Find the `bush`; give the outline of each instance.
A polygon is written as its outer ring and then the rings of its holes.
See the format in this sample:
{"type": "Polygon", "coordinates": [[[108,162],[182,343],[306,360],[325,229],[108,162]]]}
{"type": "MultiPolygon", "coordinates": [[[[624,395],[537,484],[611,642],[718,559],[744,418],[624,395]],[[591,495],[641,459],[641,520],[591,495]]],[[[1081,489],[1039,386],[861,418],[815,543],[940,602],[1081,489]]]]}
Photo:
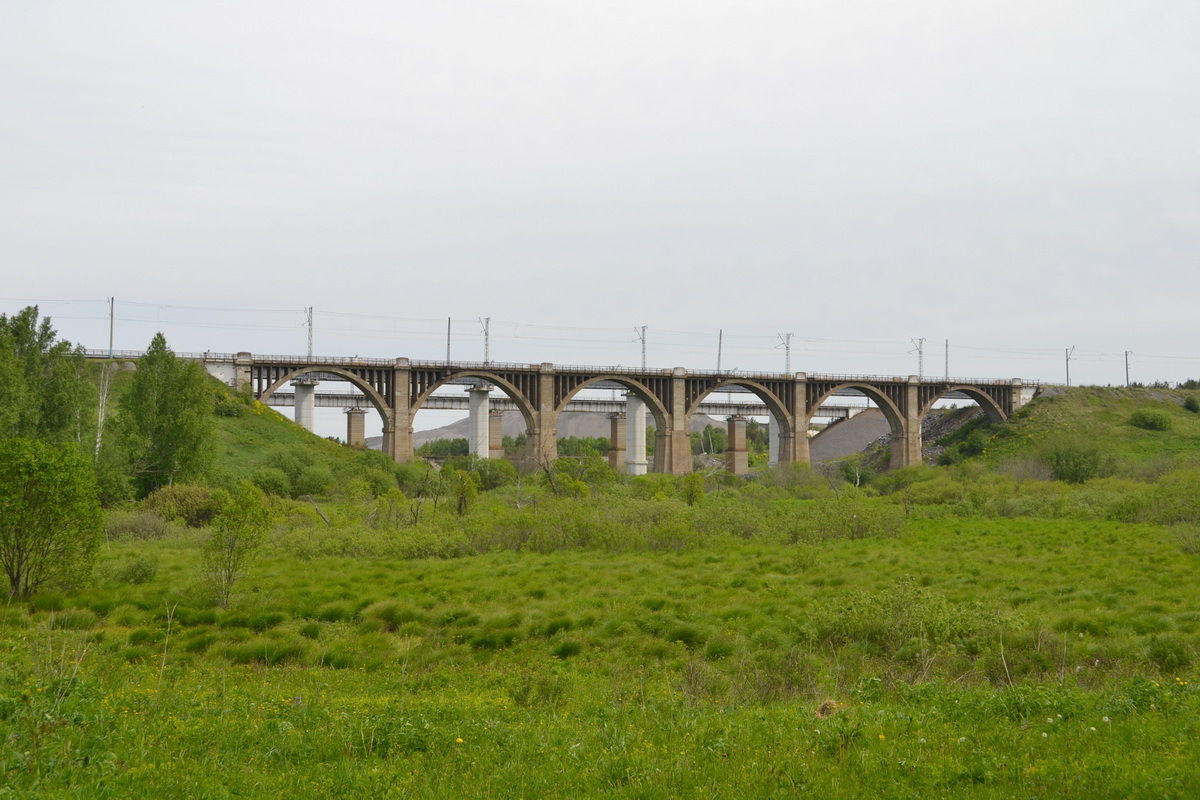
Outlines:
{"type": "Polygon", "coordinates": [[[1165,411],[1158,409],[1139,409],[1130,416],[1130,424],[1141,429],[1156,431],[1167,431],[1171,426],[1171,418],[1165,411]]]}
{"type": "Polygon", "coordinates": [[[129,538],[139,540],[161,539],[171,531],[170,523],[158,511],[148,510],[138,510],[124,513],[115,512],[110,515],[107,521],[106,528],[108,537],[112,539],[129,538]]]}
{"type": "Polygon", "coordinates": [[[158,563],[154,557],[140,554],[136,554],[131,558],[114,566],[111,573],[111,578],[114,582],[140,585],[153,580],[157,573],[158,563]]]}
{"type": "Polygon", "coordinates": [[[294,485],[294,492],[296,496],[317,495],[325,493],[333,483],[334,477],[328,466],[318,464],[304,468],[294,485]]]}
{"type": "Polygon", "coordinates": [[[143,502],[143,508],[158,512],[167,520],[181,522],[189,527],[196,528],[203,527],[209,524],[219,510],[218,504],[214,502],[212,488],[190,484],[173,484],[154,490],[143,502]]]}
{"type": "Polygon", "coordinates": [[[276,467],[264,466],[256,469],[251,473],[250,481],[266,494],[281,497],[292,497],[292,483],[287,474],[283,470],[276,467]]]}
{"type": "Polygon", "coordinates": [[[1183,402],[1183,407],[1188,411],[1194,413],[1200,413],[1200,399],[1195,395],[1188,395],[1183,402]]]}
{"type": "Polygon", "coordinates": [[[1098,445],[1079,439],[1064,439],[1050,445],[1043,453],[1043,458],[1049,467],[1055,479],[1068,483],[1082,483],[1088,480],[1109,474],[1112,469],[1112,459],[1098,445]]]}

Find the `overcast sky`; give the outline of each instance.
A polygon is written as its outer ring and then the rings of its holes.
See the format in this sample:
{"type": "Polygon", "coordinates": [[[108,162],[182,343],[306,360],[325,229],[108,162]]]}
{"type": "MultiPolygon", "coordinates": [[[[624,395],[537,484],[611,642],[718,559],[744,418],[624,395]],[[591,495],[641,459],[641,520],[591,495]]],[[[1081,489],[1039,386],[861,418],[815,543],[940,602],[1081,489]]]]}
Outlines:
{"type": "Polygon", "coordinates": [[[1200,4],[1175,0],[778,2],[162,2],[6,0],[0,17],[0,313],[38,301],[65,339],[108,347],[108,297],[116,296],[115,347],[140,350],[159,329],[177,351],[305,352],[304,307],[313,306],[317,354],[444,358],[447,316],[454,359],[483,360],[480,317],[491,317],[490,357],[500,361],[635,365],[641,359],[633,327],[646,325],[649,365],[714,368],[721,330],[723,368],[784,371],[786,354],[776,334],[792,333],[791,369],[811,372],[904,375],[919,371],[913,340],[925,338],[925,374],[951,374],[1063,381],[1069,346],[1072,383],[1123,384],[1128,349],[1133,380],[1200,378],[1200,4]]]}

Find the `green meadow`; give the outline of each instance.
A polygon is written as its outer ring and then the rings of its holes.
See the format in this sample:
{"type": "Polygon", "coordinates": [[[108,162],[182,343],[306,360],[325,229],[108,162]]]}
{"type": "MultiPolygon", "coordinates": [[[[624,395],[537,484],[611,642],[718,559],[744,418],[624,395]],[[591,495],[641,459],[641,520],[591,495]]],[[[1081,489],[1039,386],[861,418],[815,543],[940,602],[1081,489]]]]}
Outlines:
{"type": "Polygon", "coordinates": [[[1200,795],[1200,590],[1200,420],[1181,391],[1077,389],[1040,399],[1009,424],[965,427],[945,441],[946,464],[883,473],[856,487],[838,470],[765,470],[757,478],[618,476],[594,460],[576,458],[527,475],[462,459],[437,472],[317,441],[253,402],[219,419],[217,487],[249,479],[263,491],[271,523],[223,605],[213,592],[206,543],[211,541],[210,486],[177,486],[107,510],[106,535],[91,582],[10,600],[0,611],[0,796],[27,797],[934,797],[1194,797],[1200,795]]]}

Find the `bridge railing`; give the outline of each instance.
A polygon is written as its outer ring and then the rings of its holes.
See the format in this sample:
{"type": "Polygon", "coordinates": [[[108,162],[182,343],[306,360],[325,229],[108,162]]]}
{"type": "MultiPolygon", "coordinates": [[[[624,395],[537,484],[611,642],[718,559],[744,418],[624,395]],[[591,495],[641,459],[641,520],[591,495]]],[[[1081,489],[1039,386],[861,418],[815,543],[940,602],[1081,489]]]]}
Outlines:
{"type": "MultiPolygon", "coordinates": [[[[374,358],[253,354],[253,363],[278,363],[294,365],[393,367],[396,359],[374,358]]],[[[409,366],[420,369],[445,369],[479,371],[528,370],[537,369],[540,365],[531,363],[418,360],[410,360],[409,366]]],[[[555,371],[638,376],[671,377],[675,371],[671,368],[657,369],[619,366],[573,365],[554,365],[555,371]]],[[[687,370],[687,377],[698,378],[789,380],[795,376],[791,373],[768,372],[735,369],[731,370],[687,370]]],[[[907,383],[908,376],[897,376],[806,373],[806,380],[843,383],[907,383]]],[[[1011,379],[948,377],[925,377],[920,380],[920,384],[931,385],[943,384],[976,386],[987,385],[1011,385],[1011,379]]],[[[137,359],[145,355],[145,350],[85,349],[83,354],[89,358],[137,359]]],[[[236,353],[210,352],[177,352],[176,357],[197,361],[234,362],[236,353]]],[[[1041,386],[1042,381],[1021,379],[1024,386],[1041,386]]]]}

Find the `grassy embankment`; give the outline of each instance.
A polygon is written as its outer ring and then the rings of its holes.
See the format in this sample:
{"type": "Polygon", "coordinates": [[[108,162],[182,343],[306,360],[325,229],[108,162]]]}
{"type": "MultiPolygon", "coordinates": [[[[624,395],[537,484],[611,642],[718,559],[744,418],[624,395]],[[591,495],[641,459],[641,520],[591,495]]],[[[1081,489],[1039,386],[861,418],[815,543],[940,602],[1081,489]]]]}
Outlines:
{"type": "Polygon", "coordinates": [[[257,795],[572,796],[973,796],[1190,797],[1200,791],[1200,695],[1194,690],[1200,622],[1194,531],[1200,518],[1200,418],[1168,399],[1078,389],[1034,406],[1011,426],[958,436],[975,454],[953,467],[904,470],[860,491],[801,470],[743,485],[710,483],[702,497],[683,482],[653,477],[631,481],[585,471],[558,497],[533,476],[481,494],[463,513],[418,470],[395,470],[296,433],[269,412],[222,420],[225,475],[263,477],[269,463],[284,463],[285,494],[313,487],[327,525],[307,502],[276,498],[273,537],[226,611],[211,604],[197,563],[202,529],[163,521],[143,509],[116,512],[94,586],[6,607],[0,701],[6,783],[16,794],[198,796],[257,795]],[[1150,405],[1170,415],[1168,431],[1129,426],[1131,414],[1150,405]],[[1080,470],[1097,472],[1079,484],[1050,480],[1052,469],[1080,470]]]}

